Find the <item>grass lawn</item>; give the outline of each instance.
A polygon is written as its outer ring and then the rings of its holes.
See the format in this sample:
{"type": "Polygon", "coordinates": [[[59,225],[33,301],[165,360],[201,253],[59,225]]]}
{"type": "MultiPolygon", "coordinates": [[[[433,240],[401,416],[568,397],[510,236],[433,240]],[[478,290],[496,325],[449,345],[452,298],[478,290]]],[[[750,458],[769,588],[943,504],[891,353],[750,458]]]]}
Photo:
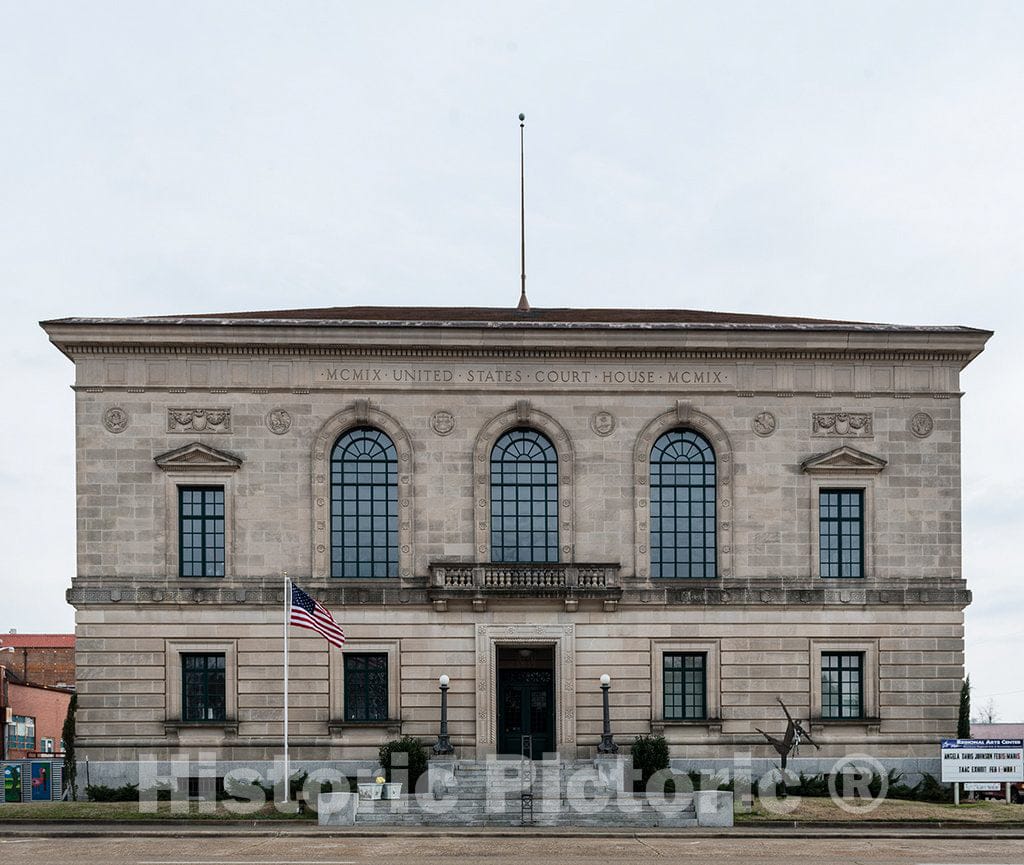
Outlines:
{"type": "Polygon", "coordinates": [[[201,811],[199,803],[189,803],[187,812],[182,813],[181,803],[159,802],[155,812],[141,810],[139,803],[131,802],[104,803],[92,802],[41,802],[37,803],[7,803],[0,805],[0,822],[47,820],[69,820],[92,821],[115,820],[170,820],[193,819],[218,820],[277,820],[316,819],[315,813],[309,812],[301,814],[282,814],[272,805],[264,805],[255,813],[240,813],[224,807],[233,803],[217,802],[214,811],[205,806],[201,811]]]}
{"type": "Polygon", "coordinates": [[[921,821],[934,822],[951,821],[977,823],[1024,823],[1024,806],[990,801],[958,805],[909,801],[891,799],[883,801],[873,810],[850,813],[840,807],[829,798],[801,798],[798,807],[790,814],[778,814],[768,810],[760,800],[755,801],[754,809],[748,813],[736,811],[736,824],[756,821],[799,822],[815,822],[819,821],[838,822],[861,821],[881,822],[896,821],[921,821]]]}
{"type": "MultiPolygon", "coordinates": [[[[965,822],[981,824],[1024,824],[1024,806],[993,802],[968,803],[960,806],[897,800],[885,800],[875,810],[850,813],[842,809],[829,798],[809,798],[801,798],[797,807],[792,813],[773,813],[758,799],[750,812],[736,811],[736,825],[758,822],[845,822],[858,821],[881,822],[904,821],[933,822],[965,822]]],[[[272,805],[265,805],[251,815],[228,810],[223,802],[216,803],[215,810],[200,810],[200,803],[190,803],[187,814],[171,808],[180,803],[160,802],[155,812],[141,811],[138,803],[47,802],[0,805],[0,822],[52,820],[93,821],[118,820],[132,821],[175,820],[297,820],[315,819],[315,813],[282,814],[272,805]]]]}

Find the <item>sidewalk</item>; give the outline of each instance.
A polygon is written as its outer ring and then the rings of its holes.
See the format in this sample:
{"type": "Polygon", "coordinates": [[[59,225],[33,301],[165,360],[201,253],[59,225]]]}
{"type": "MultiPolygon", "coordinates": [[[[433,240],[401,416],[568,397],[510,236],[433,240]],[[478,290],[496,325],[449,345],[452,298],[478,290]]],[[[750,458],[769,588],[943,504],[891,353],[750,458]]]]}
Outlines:
{"type": "Polygon", "coordinates": [[[1024,824],[942,823],[938,824],[850,822],[840,824],[750,823],[728,829],[668,829],[602,830],[567,827],[475,828],[441,827],[385,827],[322,828],[313,822],[257,821],[203,821],[183,820],[103,822],[44,821],[0,823],[0,837],[108,838],[161,837],[292,837],[328,838],[333,837],[373,838],[399,837],[418,838],[694,838],[773,838],[777,839],[824,838],[848,839],[879,838],[924,838],[965,837],[990,840],[1024,840],[1024,824]]]}

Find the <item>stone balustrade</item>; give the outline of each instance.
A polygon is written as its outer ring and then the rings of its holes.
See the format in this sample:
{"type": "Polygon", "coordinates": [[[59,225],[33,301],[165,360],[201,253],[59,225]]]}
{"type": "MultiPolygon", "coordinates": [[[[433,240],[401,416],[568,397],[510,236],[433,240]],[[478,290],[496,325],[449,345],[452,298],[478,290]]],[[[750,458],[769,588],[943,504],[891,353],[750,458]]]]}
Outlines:
{"type": "Polygon", "coordinates": [[[484,598],[491,596],[577,598],[589,598],[615,600],[621,595],[617,563],[451,563],[431,562],[428,593],[433,599],[484,598]]]}

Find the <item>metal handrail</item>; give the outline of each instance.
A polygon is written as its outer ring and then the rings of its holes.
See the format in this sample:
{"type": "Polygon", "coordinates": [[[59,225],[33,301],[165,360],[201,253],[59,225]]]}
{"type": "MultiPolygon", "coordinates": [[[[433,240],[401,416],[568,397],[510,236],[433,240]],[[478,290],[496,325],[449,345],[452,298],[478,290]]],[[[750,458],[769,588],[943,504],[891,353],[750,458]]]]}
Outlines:
{"type": "Polygon", "coordinates": [[[521,788],[521,822],[525,825],[532,825],[534,821],[533,798],[533,735],[521,735],[521,744],[520,774],[521,788]],[[527,822],[527,812],[530,816],[527,822]]]}

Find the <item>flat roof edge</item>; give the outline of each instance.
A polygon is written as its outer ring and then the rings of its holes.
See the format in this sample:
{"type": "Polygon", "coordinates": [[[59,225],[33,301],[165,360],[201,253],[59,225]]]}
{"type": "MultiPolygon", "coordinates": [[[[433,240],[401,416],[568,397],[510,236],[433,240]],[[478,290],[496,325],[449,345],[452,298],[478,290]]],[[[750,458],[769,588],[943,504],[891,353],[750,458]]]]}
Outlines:
{"type": "Polygon", "coordinates": [[[542,330],[695,331],[904,333],[975,334],[991,337],[995,331],[958,325],[909,325],[862,323],[760,322],[637,322],[461,321],[370,319],[284,319],[172,317],[163,318],[145,317],[71,317],[40,321],[40,326],[47,330],[52,327],[143,327],[148,328],[215,327],[376,328],[460,330],[542,330]]]}

